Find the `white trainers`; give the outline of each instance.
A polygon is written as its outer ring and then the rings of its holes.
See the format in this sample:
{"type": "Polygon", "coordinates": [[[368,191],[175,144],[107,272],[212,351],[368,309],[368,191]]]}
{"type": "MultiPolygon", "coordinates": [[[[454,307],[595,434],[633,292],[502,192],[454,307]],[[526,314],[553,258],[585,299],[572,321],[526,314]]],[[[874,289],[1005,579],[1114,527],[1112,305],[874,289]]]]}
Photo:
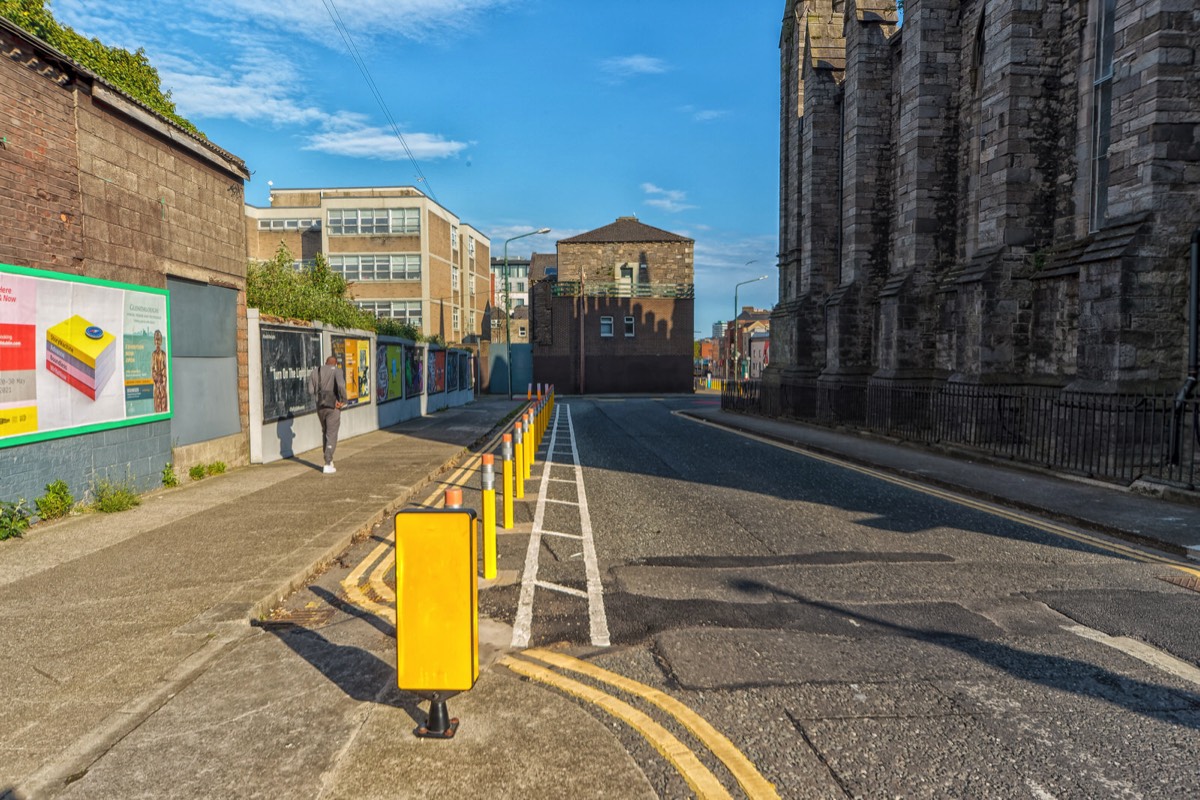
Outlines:
{"type": "Polygon", "coordinates": [[[324,466],[323,471],[324,474],[331,474],[336,473],[336,469],[332,463],[324,466]]]}

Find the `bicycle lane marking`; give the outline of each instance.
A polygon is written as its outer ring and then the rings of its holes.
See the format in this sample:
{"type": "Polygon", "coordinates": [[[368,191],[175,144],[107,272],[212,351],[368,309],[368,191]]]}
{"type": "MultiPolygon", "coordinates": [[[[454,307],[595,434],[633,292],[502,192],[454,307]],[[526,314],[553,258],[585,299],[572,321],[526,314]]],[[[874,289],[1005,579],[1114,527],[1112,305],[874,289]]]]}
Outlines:
{"type": "Polygon", "coordinates": [[[610,637],[603,600],[603,594],[582,472],[569,404],[564,403],[556,407],[538,492],[538,499],[526,557],[521,589],[511,642],[512,648],[521,649],[528,647],[532,633],[533,604],[537,586],[551,591],[560,587],[538,580],[539,556],[543,535],[556,535],[557,532],[544,530],[545,511],[548,501],[548,487],[561,426],[565,425],[564,437],[569,439],[580,520],[586,577],[590,639],[593,646],[610,646],[610,637]]]}

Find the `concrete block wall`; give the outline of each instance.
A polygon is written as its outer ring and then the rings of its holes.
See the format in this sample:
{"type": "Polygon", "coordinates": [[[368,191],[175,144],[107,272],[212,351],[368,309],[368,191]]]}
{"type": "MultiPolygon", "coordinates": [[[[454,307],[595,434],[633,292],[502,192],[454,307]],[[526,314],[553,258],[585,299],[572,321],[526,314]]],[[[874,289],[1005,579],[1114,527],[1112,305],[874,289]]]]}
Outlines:
{"type": "Polygon", "coordinates": [[[24,497],[32,508],[35,498],[45,495],[45,485],[57,480],[64,480],[77,501],[85,502],[92,499],[97,482],[103,480],[129,486],[139,493],[160,487],[163,467],[172,461],[169,422],[160,421],[14,447],[0,448],[0,500],[15,501],[24,497]]]}

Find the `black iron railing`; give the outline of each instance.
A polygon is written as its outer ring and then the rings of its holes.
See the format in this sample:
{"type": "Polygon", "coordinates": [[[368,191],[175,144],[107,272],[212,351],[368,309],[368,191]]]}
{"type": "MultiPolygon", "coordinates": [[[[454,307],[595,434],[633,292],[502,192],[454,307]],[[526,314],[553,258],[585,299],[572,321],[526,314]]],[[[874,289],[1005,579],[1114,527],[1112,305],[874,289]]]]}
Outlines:
{"type": "Polygon", "coordinates": [[[876,384],[815,382],[764,388],[759,381],[727,382],[722,392],[722,409],[809,421],[823,425],[853,427],[909,441],[974,448],[989,454],[1104,480],[1128,484],[1142,477],[1195,490],[1200,482],[1200,397],[1179,403],[1174,395],[1095,394],[1024,385],[906,384],[876,384]]]}
{"type": "Polygon", "coordinates": [[[635,282],[583,283],[575,281],[558,281],[551,285],[553,296],[623,297],[694,299],[694,284],[666,284],[635,282]]]}

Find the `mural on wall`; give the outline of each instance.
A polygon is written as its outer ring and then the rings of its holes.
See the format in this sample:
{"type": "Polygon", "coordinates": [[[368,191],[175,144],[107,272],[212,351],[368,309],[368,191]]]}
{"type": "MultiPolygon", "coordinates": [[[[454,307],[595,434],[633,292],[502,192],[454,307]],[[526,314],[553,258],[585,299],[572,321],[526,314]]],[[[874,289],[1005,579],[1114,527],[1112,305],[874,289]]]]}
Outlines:
{"type": "Polygon", "coordinates": [[[263,420],[267,422],[314,412],[316,408],[316,398],[308,390],[308,376],[321,362],[321,342],[319,333],[308,329],[282,328],[263,326],[260,333],[262,360],[263,420]]]}
{"type": "Polygon", "coordinates": [[[404,398],[414,398],[420,396],[424,391],[424,349],[418,346],[406,346],[404,348],[405,357],[404,362],[404,398]]]}
{"type": "Polygon", "coordinates": [[[404,398],[404,346],[397,344],[381,344],[376,347],[376,368],[377,372],[376,391],[377,402],[381,403],[404,398]]]}
{"type": "Polygon", "coordinates": [[[168,291],[21,267],[0,264],[0,447],[171,418],[168,291]]]}
{"type": "Polygon", "coordinates": [[[445,391],[446,366],[446,352],[441,350],[429,352],[429,384],[428,393],[431,394],[441,393],[445,391]]]}
{"type": "Polygon", "coordinates": [[[475,356],[471,353],[462,353],[460,356],[460,379],[459,383],[460,389],[466,390],[474,388],[474,383],[473,379],[474,373],[474,360],[475,356]]]}
{"type": "Polygon", "coordinates": [[[344,372],[348,401],[345,407],[352,407],[370,402],[372,384],[370,362],[371,345],[369,339],[363,339],[338,336],[331,337],[333,354],[344,372]]]}
{"type": "Polygon", "coordinates": [[[451,351],[447,353],[446,374],[446,390],[449,392],[457,391],[459,387],[459,365],[461,354],[457,352],[451,351]]]}

